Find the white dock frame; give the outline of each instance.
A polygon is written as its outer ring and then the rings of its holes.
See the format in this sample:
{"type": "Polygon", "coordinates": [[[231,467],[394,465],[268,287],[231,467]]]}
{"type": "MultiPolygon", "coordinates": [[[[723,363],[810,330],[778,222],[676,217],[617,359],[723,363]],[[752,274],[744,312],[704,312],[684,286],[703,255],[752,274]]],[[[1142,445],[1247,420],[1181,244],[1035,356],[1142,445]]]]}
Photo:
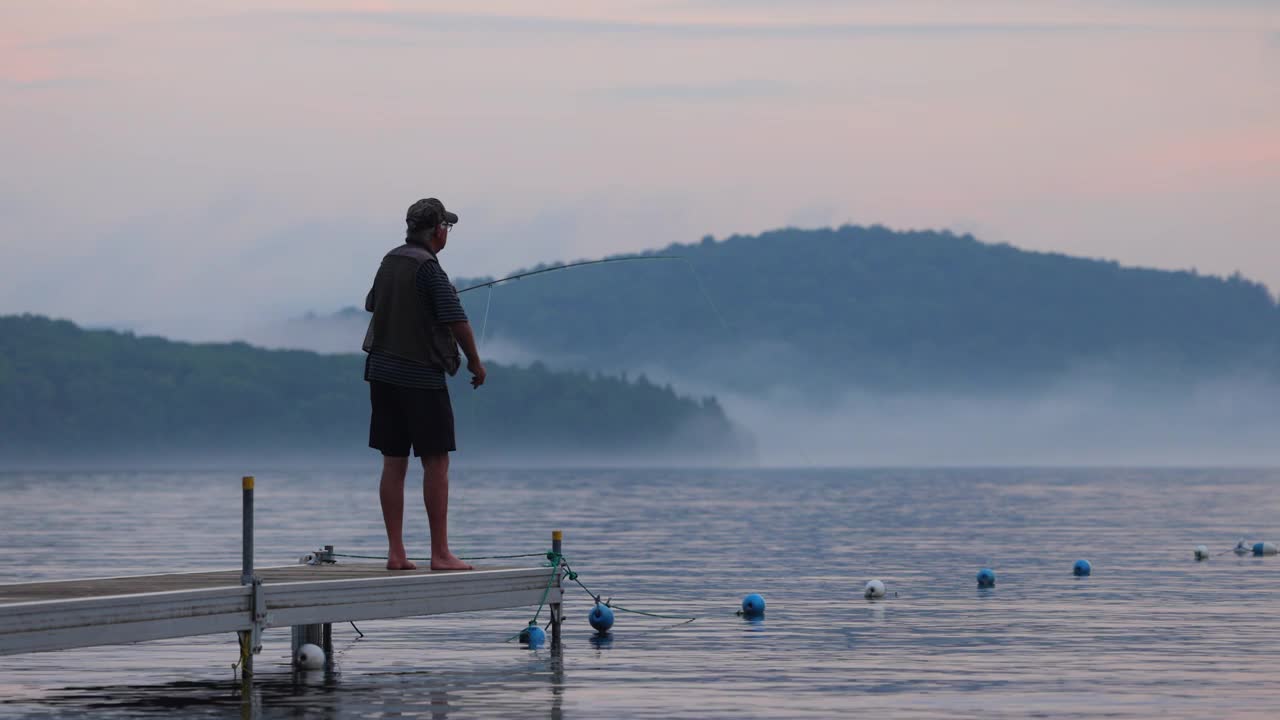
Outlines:
{"type": "MultiPolygon", "coordinates": [[[[234,585],[210,588],[11,603],[0,603],[0,655],[65,649],[228,632],[252,632],[254,628],[254,587],[259,588],[266,605],[262,627],[302,626],[539,605],[546,591],[546,602],[559,604],[563,595],[557,579],[547,588],[553,567],[483,570],[449,573],[427,573],[384,577],[234,585]]],[[[63,581],[69,588],[95,582],[91,580],[63,581]]],[[[20,590],[23,585],[7,585],[5,590],[20,590]]],[[[37,583],[46,588],[64,583],[37,583]]],[[[145,576],[132,579],[146,583],[145,576]]]]}
{"type": "MultiPolygon", "coordinates": [[[[244,677],[252,675],[252,655],[258,652],[263,628],[292,626],[294,649],[302,642],[322,642],[330,653],[330,623],[549,605],[553,649],[558,649],[562,616],[562,566],[480,569],[459,572],[387,571],[378,565],[360,564],[299,565],[257,569],[253,568],[253,477],[244,477],[243,564],[236,570],[25,583],[0,585],[0,656],[220,633],[239,633],[244,677]]],[[[553,532],[554,558],[560,551],[560,532],[553,532]]]]}

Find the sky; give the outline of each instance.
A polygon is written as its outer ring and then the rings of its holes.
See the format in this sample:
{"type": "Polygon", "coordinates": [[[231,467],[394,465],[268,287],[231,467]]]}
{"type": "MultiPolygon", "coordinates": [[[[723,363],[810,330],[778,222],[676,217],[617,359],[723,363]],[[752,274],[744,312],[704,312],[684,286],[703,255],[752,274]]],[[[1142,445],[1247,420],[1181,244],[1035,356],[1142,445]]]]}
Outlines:
{"type": "Polygon", "coordinates": [[[404,210],[419,197],[437,196],[462,217],[442,260],[454,277],[503,274],[538,262],[586,258],[778,228],[880,223],[900,229],[943,228],[1025,248],[1218,274],[1239,271],[1280,291],[1280,8],[1274,0],[966,0],[830,0],[442,1],[266,0],[262,1],[0,0],[0,314],[31,312],[179,337],[227,338],[262,320],[359,304],[382,254],[402,238],[404,210]]]}

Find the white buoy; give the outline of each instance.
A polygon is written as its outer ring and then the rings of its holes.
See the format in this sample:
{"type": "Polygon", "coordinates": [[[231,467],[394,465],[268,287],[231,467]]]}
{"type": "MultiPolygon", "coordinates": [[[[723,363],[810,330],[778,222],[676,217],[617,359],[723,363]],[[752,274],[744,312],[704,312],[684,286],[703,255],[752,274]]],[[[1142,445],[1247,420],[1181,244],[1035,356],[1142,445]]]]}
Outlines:
{"type": "Polygon", "coordinates": [[[867,600],[882,598],[886,595],[886,589],[884,583],[876,578],[866,583],[864,590],[864,596],[867,600]]]}
{"type": "Polygon", "coordinates": [[[323,649],[316,645],[308,643],[301,646],[295,658],[296,664],[300,669],[309,670],[319,670],[324,668],[326,657],[323,649]]]}
{"type": "Polygon", "coordinates": [[[1253,545],[1252,551],[1254,556],[1263,556],[1276,555],[1278,552],[1277,546],[1270,542],[1258,542],[1253,545]]]}
{"type": "Polygon", "coordinates": [[[1208,548],[1204,545],[1197,545],[1194,549],[1194,556],[1197,561],[1209,559],[1210,555],[1208,548]]]}

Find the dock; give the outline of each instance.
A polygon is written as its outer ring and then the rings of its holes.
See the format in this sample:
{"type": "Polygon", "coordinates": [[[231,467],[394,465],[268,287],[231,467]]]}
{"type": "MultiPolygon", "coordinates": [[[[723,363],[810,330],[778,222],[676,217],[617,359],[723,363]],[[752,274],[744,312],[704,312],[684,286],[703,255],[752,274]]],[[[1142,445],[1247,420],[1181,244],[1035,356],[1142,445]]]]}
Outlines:
{"type": "MultiPolygon", "coordinates": [[[[551,612],[551,643],[559,645],[562,594],[560,562],[534,567],[493,567],[464,571],[434,572],[429,570],[387,571],[381,564],[336,562],[331,546],[318,553],[323,562],[256,569],[252,563],[252,478],[244,478],[243,562],[241,569],[21,583],[0,585],[0,656],[220,633],[239,635],[242,668],[246,675],[252,673],[252,657],[260,648],[261,631],[273,627],[292,627],[294,652],[305,642],[322,646],[331,660],[331,623],[547,605],[551,612]]],[[[559,558],[560,534],[553,533],[551,558],[559,558]]]]}

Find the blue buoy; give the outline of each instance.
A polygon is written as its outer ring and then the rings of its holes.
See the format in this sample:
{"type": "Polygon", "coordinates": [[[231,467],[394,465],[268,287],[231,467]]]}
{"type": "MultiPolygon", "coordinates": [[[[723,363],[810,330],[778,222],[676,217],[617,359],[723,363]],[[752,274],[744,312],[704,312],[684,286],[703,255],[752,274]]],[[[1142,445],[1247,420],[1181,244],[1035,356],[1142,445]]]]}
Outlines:
{"type": "Polygon", "coordinates": [[[589,623],[598,633],[602,634],[607,633],[614,623],[614,614],[611,608],[601,603],[597,603],[590,612],[588,618],[589,623]]]}
{"type": "Polygon", "coordinates": [[[742,601],[742,614],[747,617],[757,617],[764,614],[766,606],[765,599],[759,594],[753,593],[746,595],[742,601]]]}
{"type": "Polygon", "coordinates": [[[546,635],[544,630],[536,625],[531,624],[522,631],[519,636],[520,643],[527,645],[530,649],[539,647],[545,643],[546,639],[546,635]]]}
{"type": "Polygon", "coordinates": [[[1075,562],[1073,568],[1073,574],[1078,577],[1088,576],[1091,575],[1091,564],[1088,560],[1080,559],[1075,562]]]}
{"type": "Polygon", "coordinates": [[[991,588],[995,586],[996,577],[994,571],[989,568],[983,568],[978,572],[976,576],[978,587],[983,588],[991,588]]]}
{"type": "Polygon", "coordinates": [[[1257,542],[1252,547],[1252,552],[1254,556],[1274,555],[1277,554],[1277,547],[1273,543],[1267,542],[1257,542]]]}

